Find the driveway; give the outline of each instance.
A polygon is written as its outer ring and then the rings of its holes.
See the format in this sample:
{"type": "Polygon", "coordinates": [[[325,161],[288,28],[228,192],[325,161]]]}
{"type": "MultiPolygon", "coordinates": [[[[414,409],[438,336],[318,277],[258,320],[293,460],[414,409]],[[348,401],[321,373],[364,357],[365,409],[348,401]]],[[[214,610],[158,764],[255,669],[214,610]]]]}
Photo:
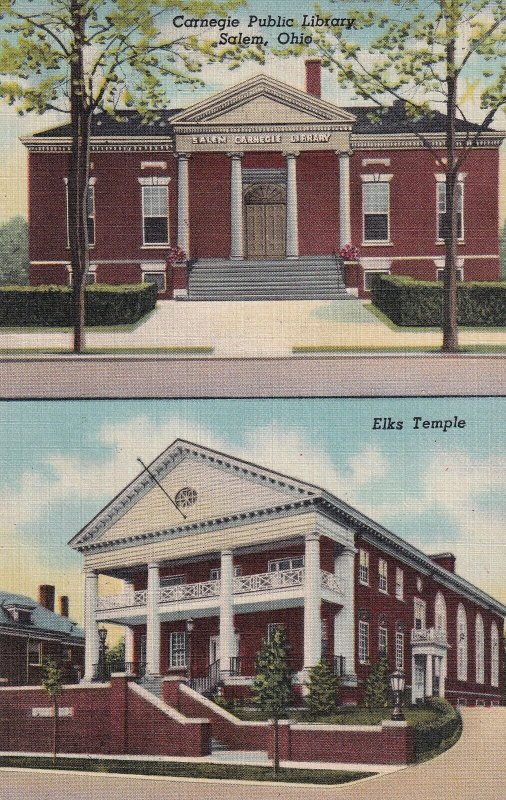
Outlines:
{"type": "Polygon", "coordinates": [[[215,800],[226,796],[228,800],[276,800],[280,798],[291,800],[363,800],[501,800],[506,796],[506,708],[489,709],[475,708],[463,710],[464,731],[460,741],[450,750],[435,759],[397,772],[368,779],[350,786],[325,787],[288,785],[249,784],[157,778],[137,778],[133,776],[92,775],[30,771],[0,770],[0,799],[11,800],[32,797],[42,800],[61,796],[68,800],[152,800],[159,798],[165,800],[215,800]]]}
{"type": "MultiPolygon", "coordinates": [[[[213,357],[284,357],[292,354],[294,347],[323,347],[352,349],[385,348],[400,350],[440,348],[442,334],[437,330],[393,330],[377,318],[358,300],[351,298],[344,301],[258,301],[198,302],[160,301],[154,313],[129,331],[95,332],[90,328],[86,339],[88,347],[137,348],[213,347],[213,357]]],[[[3,333],[0,327],[0,349],[70,347],[70,333],[47,330],[32,331],[10,329],[3,333]]],[[[506,346],[506,329],[461,330],[461,345],[506,346]]]]}

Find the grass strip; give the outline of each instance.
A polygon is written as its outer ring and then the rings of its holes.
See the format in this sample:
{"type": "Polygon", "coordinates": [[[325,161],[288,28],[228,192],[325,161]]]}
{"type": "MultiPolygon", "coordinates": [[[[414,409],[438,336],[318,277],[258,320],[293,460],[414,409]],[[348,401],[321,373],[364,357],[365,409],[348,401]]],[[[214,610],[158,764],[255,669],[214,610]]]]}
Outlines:
{"type": "MultiPolygon", "coordinates": [[[[208,355],[214,353],[214,347],[210,346],[154,346],[152,347],[86,347],[83,353],[84,355],[95,354],[130,354],[134,355],[143,354],[201,355],[208,355]]],[[[27,347],[17,348],[13,347],[11,348],[0,348],[0,355],[37,354],[53,355],[67,354],[74,355],[74,351],[70,348],[62,347],[53,347],[49,348],[41,347],[27,347]]]]}
{"type": "MultiPolygon", "coordinates": [[[[359,353],[365,355],[373,355],[379,353],[394,353],[409,354],[414,352],[431,354],[438,353],[442,353],[441,347],[437,346],[431,347],[422,345],[388,346],[384,345],[376,347],[372,347],[337,345],[297,345],[292,347],[292,353],[297,354],[353,353],[359,353]]],[[[465,354],[482,353],[487,354],[502,353],[506,352],[506,342],[505,344],[479,345],[467,345],[460,347],[457,354],[465,354]]]]}
{"type": "Polygon", "coordinates": [[[68,770],[99,773],[119,773],[123,774],[194,778],[206,778],[228,780],[273,781],[284,783],[305,783],[333,785],[345,783],[372,776],[377,773],[336,770],[316,770],[289,768],[281,768],[276,777],[271,766],[213,764],[145,761],[141,759],[133,761],[72,758],[57,758],[54,765],[51,758],[32,756],[2,756],[0,760],[0,767],[12,767],[32,769],[45,769],[68,770]]]}

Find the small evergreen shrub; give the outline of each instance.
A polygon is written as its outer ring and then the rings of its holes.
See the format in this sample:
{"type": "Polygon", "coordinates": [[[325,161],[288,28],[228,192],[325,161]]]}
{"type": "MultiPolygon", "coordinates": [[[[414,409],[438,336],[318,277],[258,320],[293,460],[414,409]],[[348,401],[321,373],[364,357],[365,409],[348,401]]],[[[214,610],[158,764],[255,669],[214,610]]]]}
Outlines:
{"type": "Polygon", "coordinates": [[[309,714],[312,718],[337,712],[337,695],[339,684],[339,678],[333,672],[326,661],[321,661],[309,670],[308,682],[306,684],[308,691],[305,701],[308,709],[309,714]]]}
{"type": "Polygon", "coordinates": [[[390,692],[389,677],[389,666],[386,658],[380,658],[372,667],[371,671],[366,681],[364,696],[364,704],[368,709],[377,708],[383,708],[389,706],[389,696],[390,692]]]}
{"type": "MultiPolygon", "coordinates": [[[[442,282],[419,281],[412,278],[392,275],[378,275],[373,278],[371,298],[375,306],[399,326],[442,326],[443,291],[442,282]]],[[[506,326],[506,281],[502,282],[473,282],[459,283],[457,288],[458,324],[477,327],[486,326],[506,326]]]]}
{"type": "MultiPolygon", "coordinates": [[[[27,326],[32,327],[68,327],[72,325],[72,293],[69,287],[48,285],[50,286],[16,286],[0,287],[0,326],[11,327],[27,326]]],[[[154,284],[108,285],[96,285],[86,286],[85,301],[85,312],[86,326],[133,324],[156,306],[157,288],[154,284]]]]}

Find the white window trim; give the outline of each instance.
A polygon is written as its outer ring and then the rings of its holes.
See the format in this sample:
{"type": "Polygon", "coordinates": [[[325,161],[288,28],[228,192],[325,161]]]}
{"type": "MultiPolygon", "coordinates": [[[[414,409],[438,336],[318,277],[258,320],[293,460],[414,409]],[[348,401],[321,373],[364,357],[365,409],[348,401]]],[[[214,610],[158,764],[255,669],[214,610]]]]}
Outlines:
{"type": "Polygon", "coordinates": [[[163,177],[152,176],[144,178],[139,177],[138,181],[141,187],[141,207],[142,249],[161,249],[170,247],[169,193],[168,188],[170,177],[163,177]],[[164,242],[145,242],[145,226],[144,224],[145,214],[144,187],[150,187],[152,186],[162,186],[166,188],[166,202],[167,224],[167,240],[164,242]]]}
{"type": "Polygon", "coordinates": [[[33,645],[28,644],[28,665],[32,667],[38,667],[42,666],[42,642],[38,641],[33,645]],[[36,662],[31,659],[30,652],[32,646],[35,651],[35,646],[37,649],[38,654],[36,662]]]}
{"type": "MultiPolygon", "coordinates": [[[[221,566],[216,568],[210,568],[209,579],[210,581],[221,580],[221,566]]],[[[242,565],[234,565],[233,570],[233,577],[242,577],[242,565]]]]}
{"type": "Polygon", "coordinates": [[[475,676],[477,684],[485,684],[485,640],[483,619],[481,614],[477,613],[475,621],[475,676]]]}
{"type": "Polygon", "coordinates": [[[380,592],[384,594],[388,594],[388,565],[385,559],[380,558],[378,562],[378,588],[380,592]],[[384,581],[384,587],[381,586],[384,581]]]}
{"type": "Polygon", "coordinates": [[[370,564],[369,551],[368,551],[360,547],[359,552],[359,583],[365,586],[369,586],[370,574],[370,564]],[[362,576],[362,568],[366,569],[367,576],[365,580],[362,576]],[[364,563],[362,563],[362,556],[364,556],[364,563]]]}
{"type": "Polygon", "coordinates": [[[369,622],[363,620],[359,620],[358,627],[358,635],[357,639],[358,643],[358,655],[360,664],[365,664],[369,663],[370,642],[369,629],[369,622]],[[365,641],[365,650],[362,646],[363,641],[365,641]]]}
{"type": "Polygon", "coordinates": [[[414,628],[417,630],[424,630],[426,627],[426,602],[420,598],[416,597],[414,599],[414,628]],[[421,628],[417,629],[416,627],[417,613],[417,609],[420,609],[421,613],[421,619],[422,623],[421,628]]]}
{"type": "Polygon", "coordinates": [[[304,556],[302,555],[300,556],[295,556],[289,557],[270,560],[268,562],[268,572],[282,571],[287,570],[302,568],[304,567],[304,556]],[[279,566],[273,569],[273,565],[278,565],[283,561],[288,561],[290,565],[282,570],[279,569],[279,566]],[[294,567],[293,564],[294,560],[299,560],[299,559],[303,562],[299,567],[294,567]]]}
{"type": "Polygon", "coordinates": [[[397,600],[404,600],[404,571],[400,567],[396,567],[395,588],[395,596],[397,600]]]}
{"type": "Polygon", "coordinates": [[[499,635],[498,628],[495,622],[493,622],[491,628],[490,636],[491,648],[491,686],[495,687],[499,687],[499,635]]]}
{"type": "MultiPolygon", "coordinates": [[[[378,245],[389,246],[394,246],[391,240],[390,217],[390,187],[388,193],[387,228],[387,238],[375,240],[365,238],[365,212],[364,205],[365,195],[362,188],[362,240],[361,245],[366,247],[378,245]]],[[[372,183],[385,183],[389,186],[394,174],[380,173],[370,173],[368,174],[361,174],[362,185],[372,183]]]]}
{"type": "Polygon", "coordinates": [[[186,581],[186,574],[179,574],[175,575],[160,576],[160,581],[160,588],[164,588],[177,585],[183,585],[186,581]],[[174,581],[173,583],[169,583],[166,581],[174,581]]]}
{"type": "MultiPolygon", "coordinates": [[[[462,199],[460,216],[461,214],[461,236],[456,239],[460,243],[465,243],[465,183],[464,183],[467,173],[462,172],[457,174],[457,182],[461,187],[462,199]]],[[[436,244],[439,245],[444,244],[444,239],[439,237],[439,198],[438,194],[439,190],[438,185],[442,183],[446,183],[446,173],[435,173],[436,183],[436,244]]],[[[446,208],[446,201],[445,203],[445,210],[446,208]]]]}
{"type": "Polygon", "coordinates": [[[186,631],[174,631],[169,633],[169,669],[175,670],[176,669],[183,669],[187,667],[187,648],[186,631]],[[176,650],[173,645],[176,636],[179,636],[183,637],[184,647],[184,652],[179,646],[176,650]],[[184,653],[184,663],[176,664],[174,662],[174,654],[179,654],[184,653]]]}
{"type": "Polygon", "coordinates": [[[386,625],[379,625],[378,630],[378,654],[382,657],[387,657],[388,653],[388,629],[386,625]],[[384,642],[385,646],[383,650],[381,646],[382,642],[382,638],[384,638],[384,642]]]}
{"type": "Polygon", "coordinates": [[[457,680],[463,681],[467,681],[468,671],[468,636],[467,615],[463,606],[460,602],[457,612],[457,680]],[[461,639],[461,633],[463,634],[461,639]]]}
{"type": "Polygon", "coordinates": [[[404,669],[404,632],[397,631],[395,635],[395,665],[396,669],[404,669]]]}

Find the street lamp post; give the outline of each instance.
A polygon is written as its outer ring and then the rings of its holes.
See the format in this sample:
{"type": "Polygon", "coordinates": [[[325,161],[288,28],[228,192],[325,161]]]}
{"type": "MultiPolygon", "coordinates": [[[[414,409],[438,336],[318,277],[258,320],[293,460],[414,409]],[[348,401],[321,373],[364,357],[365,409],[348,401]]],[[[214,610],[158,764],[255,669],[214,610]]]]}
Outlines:
{"type": "Polygon", "coordinates": [[[191,646],[191,638],[194,627],[194,622],[192,618],[186,620],[187,645],[186,650],[186,671],[188,682],[191,678],[191,655],[192,651],[191,646]]]}
{"type": "Polygon", "coordinates": [[[99,647],[98,676],[98,680],[102,682],[106,680],[106,669],[105,650],[105,646],[107,635],[107,630],[104,626],[98,629],[99,643],[99,647]]]}
{"type": "Polygon", "coordinates": [[[390,684],[392,691],[394,694],[394,707],[392,712],[391,719],[397,721],[402,721],[405,719],[402,713],[401,707],[402,705],[402,696],[405,686],[405,676],[402,670],[396,669],[390,676],[390,684]]]}

